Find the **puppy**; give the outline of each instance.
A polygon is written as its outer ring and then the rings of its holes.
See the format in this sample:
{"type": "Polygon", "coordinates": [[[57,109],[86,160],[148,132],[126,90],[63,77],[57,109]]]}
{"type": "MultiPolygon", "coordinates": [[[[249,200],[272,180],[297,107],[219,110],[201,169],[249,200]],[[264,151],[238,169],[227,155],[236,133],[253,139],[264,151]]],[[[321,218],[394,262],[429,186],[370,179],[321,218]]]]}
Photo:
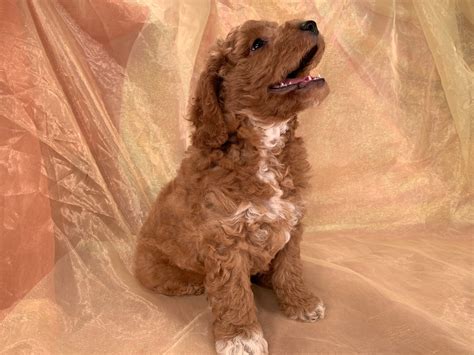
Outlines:
{"type": "Polygon", "coordinates": [[[297,113],[326,97],[328,90],[324,79],[308,73],[319,61],[324,51],[324,42],[315,22],[295,20],[279,25],[273,22],[249,21],[231,31],[225,40],[218,41],[198,82],[190,113],[190,120],[195,128],[192,141],[176,177],[162,189],[139,235],[135,263],[136,277],[146,287],[164,295],[196,295],[206,292],[212,310],[216,350],[220,354],[263,354],[269,351],[257,318],[250,278],[258,283],[273,289],[282,311],[290,318],[310,322],[324,318],[325,308],[321,300],[310,292],[303,282],[300,256],[301,222],[304,212],[302,193],[307,184],[309,167],[302,138],[295,136],[297,113]]]}

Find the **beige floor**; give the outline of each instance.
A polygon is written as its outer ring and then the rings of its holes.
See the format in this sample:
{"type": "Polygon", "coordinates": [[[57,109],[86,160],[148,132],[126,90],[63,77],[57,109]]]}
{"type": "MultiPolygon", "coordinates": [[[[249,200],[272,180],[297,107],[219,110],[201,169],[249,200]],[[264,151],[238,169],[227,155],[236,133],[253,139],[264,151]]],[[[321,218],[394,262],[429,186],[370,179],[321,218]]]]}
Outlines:
{"type": "MultiPolygon", "coordinates": [[[[447,354],[472,353],[473,331],[473,289],[472,237],[465,235],[448,235],[444,233],[407,231],[393,234],[339,233],[314,233],[306,236],[303,253],[305,277],[312,290],[325,300],[328,312],[325,320],[311,324],[297,322],[287,319],[280,313],[272,291],[255,286],[254,291],[260,319],[272,354],[331,353],[434,353],[447,354]]],[[[79,267],[71,257],[65,257],[56,264],[55,271],[34,288],[31,293],[11,310],[0,325],[0,338],[7,353],[17,353],[22,350],[27,353],[128,353],[209,354],[213,352],[213,340],[210,326],[211,316],[204,296],[172,298],[154,294],[141,288],[112,254],[104,266],[85,259],[89,267],[76,271],[76,279],[70,279],[70,269],[79,267]]],[[[104,249],[105,244],[78,245],[78,254],[89,253],[97,248],[104,249]]]]}

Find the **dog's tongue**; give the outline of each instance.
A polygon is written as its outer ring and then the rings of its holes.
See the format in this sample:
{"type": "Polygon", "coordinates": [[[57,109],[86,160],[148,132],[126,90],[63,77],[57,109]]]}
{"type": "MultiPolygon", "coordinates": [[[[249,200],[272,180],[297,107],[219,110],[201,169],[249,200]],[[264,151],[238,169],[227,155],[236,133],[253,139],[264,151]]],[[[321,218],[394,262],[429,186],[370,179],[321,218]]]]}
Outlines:
{"type": "Polygon", "coordinates": [[[299,88],[305,87],[308,83],[321,80],[325,80],[319,76],[313,77],[309,74],[308,76],[300,78],[290,78],[286,79],[279,83],[272,86],[270,87],[273,89],[282,89],[290,86],[296,86],[299,88]]]}
{"type": "Polygon", "coordinates": [[[283,81],[281,82],[287,85],[292,85],[297,84],[303,82],[308,82],[312,80],[313,78],[309,75],[303,78],[296,78],[286,79],[283,81]]]}

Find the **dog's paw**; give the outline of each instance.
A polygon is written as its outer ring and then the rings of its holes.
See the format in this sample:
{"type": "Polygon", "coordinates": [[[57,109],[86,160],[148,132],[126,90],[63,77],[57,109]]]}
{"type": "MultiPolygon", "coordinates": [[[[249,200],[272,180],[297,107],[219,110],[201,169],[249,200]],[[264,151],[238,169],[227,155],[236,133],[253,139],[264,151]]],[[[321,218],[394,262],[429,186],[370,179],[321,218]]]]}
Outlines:
{"type": "Polygon", "coordinates": [[[317,303],[311,302],[305,305],[286,305],[282,307],[284,312],[290,319],[302,321],[307,322],[314,322],[318,320],[324,319],[326,310],[324,304],[319,299],[317,303]]]}
{"type": "Polygon", "coordinates": [[[216,351],[219,355],[261,355],[268,354],[268,345],[261,332],[255,333],[250,337],[237,336],[233,338],[224,340],[218,340],[215,345],[216,351]]]}

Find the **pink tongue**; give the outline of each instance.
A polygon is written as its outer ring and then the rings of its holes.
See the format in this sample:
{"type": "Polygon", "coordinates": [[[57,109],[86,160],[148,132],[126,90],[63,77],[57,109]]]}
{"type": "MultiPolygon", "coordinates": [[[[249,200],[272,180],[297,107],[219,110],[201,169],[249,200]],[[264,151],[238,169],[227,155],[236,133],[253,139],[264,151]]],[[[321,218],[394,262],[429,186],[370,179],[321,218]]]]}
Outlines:
{"type": "Polygon", "coordinates": [[[301,82],[311,81],[312,79],[312,77],[311,76],[307,76],[303,78],[296,78],[286,79],[282,82],[288,85],[297,84],[301,82]]]}

